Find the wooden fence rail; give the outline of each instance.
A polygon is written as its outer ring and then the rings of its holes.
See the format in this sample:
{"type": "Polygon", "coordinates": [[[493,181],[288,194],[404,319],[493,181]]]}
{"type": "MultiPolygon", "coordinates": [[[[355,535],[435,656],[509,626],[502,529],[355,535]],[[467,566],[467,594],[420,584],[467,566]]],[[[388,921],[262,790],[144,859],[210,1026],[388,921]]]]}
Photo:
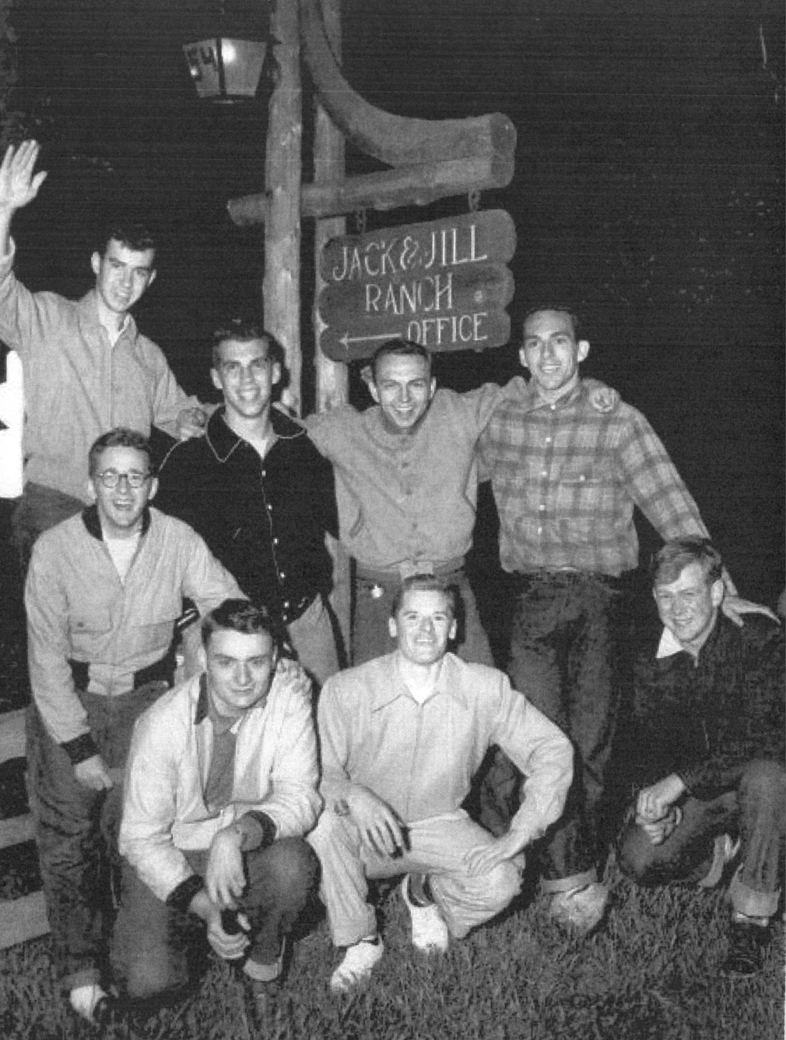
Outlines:
{"type": "MultiPolygon", "coordinates": [[[[49,927],[43,893],[38,891],[25,896],[9,900],[0,900],[0,949],[5,949],[19,943],[48,933],[49,927]]],[[[0,714],[0,765],[11,760],[25,757],[25,710],[19,710],[0,714]]],[[[34,835],[33,821],[30,813],[8,819],[0,819],[0,849],[9,848],[32,839],[34,835]]]]}

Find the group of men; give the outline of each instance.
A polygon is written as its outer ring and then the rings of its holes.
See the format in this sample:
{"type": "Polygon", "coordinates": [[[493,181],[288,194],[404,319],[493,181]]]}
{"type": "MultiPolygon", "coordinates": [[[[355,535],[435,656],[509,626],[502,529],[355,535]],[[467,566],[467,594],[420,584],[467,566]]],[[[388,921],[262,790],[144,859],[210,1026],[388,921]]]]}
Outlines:
{"type": "Polygon", "coordinates": [[[739,614],[757,608],[738,599],[691,497],[647,420],[610,390],[579,377],[589,347],[569,310],[542,306],[525,317],[520,360],[531,376],[461,394],[436,387],[427,350],[397,339],[378,349],[366,375],[374,406],[359,412],[349,406],[299,422],[274,405],[285,362],[280,345],[257,319],[235,316],[215,331],[210,374],[223,402],[213,410],[181,391],[158,348],[138,333],[129,311],[155,277],[153,240],[116,227],[92,258],[96,287],[78,302],[26,290],[12,274],[11,216],[35,197],[45,174],[34,172],[39,147],[29,141],[7,151],[0,172],[0,336],[23,360],[27,406],[25,487],[15,523],[25,567],[31,685],[29,762],[41,864],[59,976],[77,1014],[96,1021],[108,1004],[108,971],[127,998],[147,1002],[190,986],[204,941],[243,972],[260,1007],[282,979],[285,938],[319,885],[334,943],[346,951],[329,984],[340,993],[366,980],[384,951],[366,886],[369,878],[400,876],[415,947],[434,953],[501,911],[517,894],[528,859],[537,863],[554,920],[584,934],[602,922],[609,892],[599,875],[608,851],[602,822],[612,752],[621,742],[631,573],[639,564],[633,512],[637,505],[666,542],[652,573],[661,634],[641,650],[628,740],[637,741],[637,797],[618,850],[621,867],[647,884],[686,876],[716,883],[738,863],[731,887],[734,911],[724,972],[745,976],[762,968],[779,896],[785,778],[776,722],[782,709],[783,640],[778,622],[739,614]],[[479,479],[490,479],[500,518],[500,557],[515,590],[507,674],[496,670],[464,565],[473,535],[479,479]],[[353,560],[354,588],[349,669],[339,671],[343,652],[329,602],[332,566],[324,537],[338,537],[353,560]],[[186,679],[173,687],[177,629],[187,599],[204,619],[186,634],[186,679]],[[152,423],[181,437],[155,472],[147,439],[152,423]],[[488,759],[477,822],[462,808],[478,772],[488,759]],[[314,725],[312,690],[320,691],[314,725]]]}

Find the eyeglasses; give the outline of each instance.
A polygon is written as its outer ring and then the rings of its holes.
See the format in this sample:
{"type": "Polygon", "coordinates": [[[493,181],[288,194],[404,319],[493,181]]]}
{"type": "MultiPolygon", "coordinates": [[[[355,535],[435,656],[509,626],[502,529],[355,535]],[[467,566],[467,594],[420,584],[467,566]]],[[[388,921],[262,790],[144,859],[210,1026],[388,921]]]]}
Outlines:
{"type": "Polygon", "coordinates": [[[109,469],[100,473],[95,474],[95,479],[101,482],[104,487],[108,489],[113,489],[124,479],[130,488],[137,489],[143,486],[153,475],[149,472],[145,473],[138,471],[130,471],[126,473],[121,473],[113,469],[109,469]]]}

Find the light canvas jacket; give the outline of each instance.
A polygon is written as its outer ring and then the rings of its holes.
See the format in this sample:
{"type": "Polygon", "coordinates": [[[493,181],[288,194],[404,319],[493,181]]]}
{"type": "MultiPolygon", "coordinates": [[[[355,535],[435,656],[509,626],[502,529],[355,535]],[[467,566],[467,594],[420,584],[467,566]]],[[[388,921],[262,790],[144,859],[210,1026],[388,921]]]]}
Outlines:
{"type": "Polygon", "coordinates": [[[210,812],[203,799],[213,750],[213,726],[204,707],[206,688],[203,676],[197,676],[163,696],[139,718],[135,728],[126,770],[123,816],[119,839],[120,851],[156,896],[164,902],[194,874],[183,851],[208,849],[216,833],[248,812],[262,812],[275,824],[277,838],[303,836],[314,826],[322,804],[317,792],[318,774],[316,740],[310,699],[293,680],[276,676],[266,700],[240,718],[236,730],[233,797],[223,810],[210,812]]]}

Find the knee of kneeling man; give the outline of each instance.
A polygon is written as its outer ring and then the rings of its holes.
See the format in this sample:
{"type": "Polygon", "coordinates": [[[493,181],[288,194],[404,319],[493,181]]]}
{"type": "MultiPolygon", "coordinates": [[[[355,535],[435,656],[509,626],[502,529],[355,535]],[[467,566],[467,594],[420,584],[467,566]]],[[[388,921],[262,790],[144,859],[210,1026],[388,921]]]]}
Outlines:
{"type": "Polygon", "coordinates": [[[507,906],[518,893],[521,886],[521,876],[517,867],[512,862],[504,862],[495,867],[491,872],[482,878],[488,894],[489,902],[501,909],[507,906]]]}
{"type": "Polygon", "coordinates": [[[747,764],[743,772],[740,788],[749,793],[776,791],[786,789],[786,769],[783,764],[775,760],[765,759],[755,759],[747,764]]]}
{"type": "Polygon", "coordinates": [[[618,865],[623,874],[642,885],[649,882],[653,859],[652,852],[654,847],[644,831],[636,825],[631,825],[624,833],[618,843],[616,852],[618,865]]]}

